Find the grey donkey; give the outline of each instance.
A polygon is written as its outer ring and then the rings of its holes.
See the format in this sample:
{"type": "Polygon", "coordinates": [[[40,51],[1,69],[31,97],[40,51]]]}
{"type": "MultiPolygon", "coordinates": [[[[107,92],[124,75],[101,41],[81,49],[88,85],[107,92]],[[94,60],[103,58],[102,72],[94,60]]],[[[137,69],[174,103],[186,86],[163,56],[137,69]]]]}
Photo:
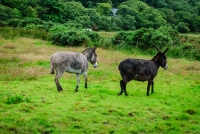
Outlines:
{"type": "Polygon", "coordinates": [[[75,90],[77,93],[78,91],[79,86],[80,82],[80,78],[79,75],[82,74],[84,75],[85,81],[85,87],[87,90],[87,80],[88,62],[90,62],[96,69],[97,65],[97,55],[95,51],[96,49],[96,47],[92,48],[88,48],[86,49],[81,53],[73,52],[69,51],[65,51],[57,52],[52,55],[50,59],[50,74],[54,74],[54,70],[56,70],[55,82],[58,91],[62,91],[63,89],[60,84],[59,81],[59,80],[65,72],[71,73],[75,73],[76,74],[77,84],[75,90]]]}

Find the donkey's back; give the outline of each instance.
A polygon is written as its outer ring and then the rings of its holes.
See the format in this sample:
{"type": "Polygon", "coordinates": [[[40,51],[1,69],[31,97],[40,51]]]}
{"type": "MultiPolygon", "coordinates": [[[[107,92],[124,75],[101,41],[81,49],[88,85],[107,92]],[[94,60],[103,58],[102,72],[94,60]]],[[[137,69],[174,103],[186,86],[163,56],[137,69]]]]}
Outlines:
{"type": "Polygon", "coordinates": [[[144,81],[148,80],[152,77],[155,77],[157,73],[157,69],[156,66],[153,61],[149,60],[135,59],[133,59],[129,58],[124,60],[119,64],[118,68],[121,74],[123,79],[128,82],[129,81],[135,79],[133,80],[144,81]]]}
{"type": "Polygon", "coordinates": [[[50,60],[51,64],[50,73],[53,74],[54,72],[54,68],[57,71],[65,72],[74,73],[80,74],[87,70],[88,66],[87,57],[81,53],[72,52],[68,51],[60,51],[62,52],[57,52],[52,55],[50,60]]]}

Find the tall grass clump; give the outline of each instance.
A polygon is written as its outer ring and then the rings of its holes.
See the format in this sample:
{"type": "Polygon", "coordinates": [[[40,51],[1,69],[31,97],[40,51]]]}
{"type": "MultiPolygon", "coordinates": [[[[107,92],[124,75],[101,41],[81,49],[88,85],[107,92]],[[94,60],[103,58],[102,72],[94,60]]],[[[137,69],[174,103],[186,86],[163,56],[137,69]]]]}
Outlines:
{"type": "Polygon", "coordinates": [[[29,98],[27,98],[22,95],[8,95],[7,97],[6,104],[17,104],[23,102],[29,102],[32,100],[29,98]]]}

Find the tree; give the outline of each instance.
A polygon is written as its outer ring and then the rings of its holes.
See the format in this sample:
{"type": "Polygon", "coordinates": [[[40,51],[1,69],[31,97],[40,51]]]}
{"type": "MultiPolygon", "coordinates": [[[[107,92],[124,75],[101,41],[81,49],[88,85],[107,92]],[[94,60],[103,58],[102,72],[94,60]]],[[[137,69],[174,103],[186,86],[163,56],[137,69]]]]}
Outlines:
{"type": "Polygon", "coordinates": [[[112,8],[111,4],[107,3],[99,3],[96,9],[98,13],[100,13],[102,15],[109,16],[111,11],[111,6],[112,8]]]}
{"type": "Polygon", "coordinates": [[[95,9],[88,9],[88,14],[90,17],[90,24],[92,29],[95,30],[99,30],[99,28],[101,20],[101,16],[98,12],[97,13],[95,9]]]}
{"type": "Polygon", "coordinates": [[[27,16],[25,17],[34,17],[32,18],[37,17],[37,11],[33,8],[30,6],[29,6],[25,9],[25,13],[23,13],[27,16]]]}
{"type": "Polygon", "coordinates": [[[12,8],[6,6],[0,5],[0,21],[8,21],[10,19],[20,18],[21,16],[20,11],[19,10],[15,8],[13,11],[12,8]]]}
{"type": "Polygon", "coordinates": [[[121,21],[122,22],[121,26],[123,30],[135,30],[137,26],[136,27],[137,23],[137,22],[134,16],[127,15],[123,17],[122,16],[121,21]]]}
{"type": "Polygon", "coordinates": [[[36,7],[38,7],[39,0],[1,0],[1,4],[5,6],[10,7],[10,8],[19,10],[21,15],[24,17],[30,17],[30,14],[29,14],[31,11],[33,16],[34,13],[34,16],[38,16],[36,15],[37,13],[36,7]],[[27,11],[29,12],[28,14],[27,11]]]}
{"type": "Polygon", "coordinates": [[[64,4],[64,8],[63,12],[64,18],[65,21],[72,20],[74,20],[78,17],[87,15],[87,9],[84,7],[83,7],[81,3],[75,2],[65,2],[64,4]]]}
{"type": "Polygon", "coordinates": [[[110,31],[112,27],[112,21],[110,17],[102,16],[101,16],[99,24],[99,29],[102,30],[110,31]]]}
{"type": "MultiPolygon", "coordinates": [[[[175,20],[176,18],[175,25],[179,26],[177,25],[180,25],[179,23],[181,22],[185,22],[183,23],[191,30],[189,31],[193,31],[193,32],[197,30],[198,30],[198,29],[200,26],[199,17],[200,19],[200,17],[194,14],[188,13],[190,12],[176,11],[174,16],[175,20]]],[[[183,24],[181,23],[181,26],[183,26],[183,24]]]]}
{"type": "Polygon", "coordinates": [[[37,9],[41,12],[37,13],[39,14],[39,18],[41,18],[43,20],[48,21],[50,20],[54,22],[58,22],[62,23],[64,22],[63,17],[63,15],[64,3],[59,0],[40,0],[39,5],[41,6],[37,9]]]}
{"type": "Polygon", "coordinates": [[[164,18],[163,17],[162,13],[160,11],[148,6],[146,3],[140,1],[130,0],[125,2],[124,2],[120,4],[119,9],[117,13],[117,15],[125,16],[128,15],[133,16],[135,18],[136,22],[134,22],[135,25],[137,29],[143,27],[147,28],[151,27],[155,29],[159,28],[161,26],[166,25],[166,22],[164,18]]]}

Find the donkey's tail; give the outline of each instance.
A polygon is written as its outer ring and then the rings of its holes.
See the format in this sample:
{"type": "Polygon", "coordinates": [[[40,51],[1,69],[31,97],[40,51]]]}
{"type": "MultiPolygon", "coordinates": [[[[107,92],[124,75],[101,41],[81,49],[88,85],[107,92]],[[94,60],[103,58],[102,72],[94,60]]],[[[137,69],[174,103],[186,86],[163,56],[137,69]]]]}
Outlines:
{"type": "Polygon", "coordinates": [[[54,74],[54,67],[51,59],[50,61],[50,74],[54,74]]]}

